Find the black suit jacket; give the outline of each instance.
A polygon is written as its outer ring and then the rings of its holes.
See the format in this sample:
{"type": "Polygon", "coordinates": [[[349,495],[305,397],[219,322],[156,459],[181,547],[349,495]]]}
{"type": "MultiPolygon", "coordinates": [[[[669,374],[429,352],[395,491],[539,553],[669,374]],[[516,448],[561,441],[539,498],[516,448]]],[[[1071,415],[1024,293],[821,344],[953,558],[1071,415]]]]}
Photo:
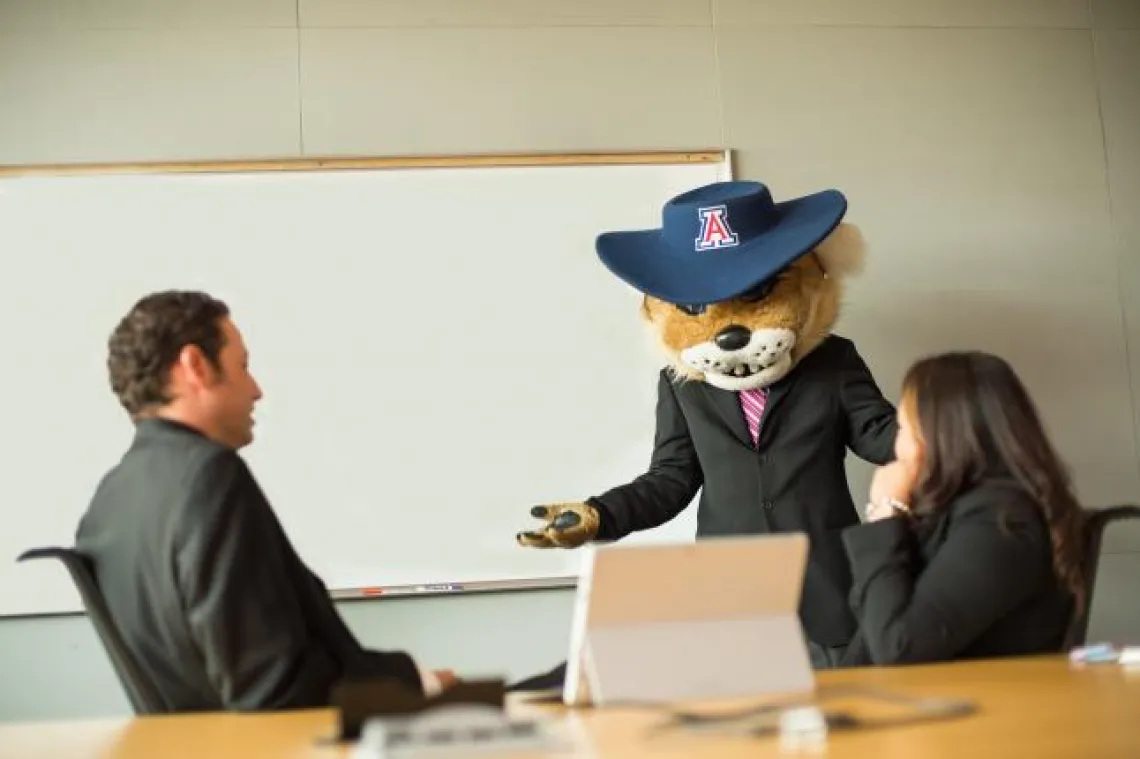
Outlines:
{"type": "Polygon", "coordinates": [[[422,683],[414,661],[404,652],[376,652],[363,649],[338,616],[324,585],[299,559],[252,474],[239,454],[178,423],[154,419],[138,422],[135,440],[120,462],[102,480],[77,531],[76,548],[91,559],[96,579],[127,645],[153,677],[170,711],[283,709],[327,705],[332,685],[342,678],[393,676],[422,694],[422,683]]]}
{"type": "Polygon", "coordinates": [[[648,471],[633,481],[588,499],[602,514],[598,540],[617,540],[633,531],[653,528],[677,516],[701,488],[698,516],[698,536],[801,531],[808,535],[811,545],[800,610],[807,637],[824,646],[845,646],[856,628],[847,600],[852,578],[840,536],[843,529],[859,522],[843,465],[848,447],[864,460],[881,465],[892,460],[896,430],[895,407],[884,398],[852,341],[832,334],[785,377],[770,387],[756,448],[752,445],[737,394],[695,381],[677,384],[664,369],[659,378],[655,445],[648,471]]]}
{"type": "Polygon", "coordinates": [[[851,601],[861,627],[840,665],[894,664],[1060,652],[1072,615],[1072,599],[1053,572],[1050,536],[1044,518],[1031,500],[1011,479],[994,478],[965,493],[937,512],[914,523],[897,517],[850,528],[843,535],[855,576],[851,601]]]}

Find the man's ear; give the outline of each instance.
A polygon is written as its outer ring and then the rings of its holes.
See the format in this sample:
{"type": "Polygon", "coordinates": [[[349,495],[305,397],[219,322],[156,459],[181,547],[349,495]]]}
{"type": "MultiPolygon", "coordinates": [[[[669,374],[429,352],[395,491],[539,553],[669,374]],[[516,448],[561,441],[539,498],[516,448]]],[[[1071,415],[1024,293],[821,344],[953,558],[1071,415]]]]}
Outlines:
{"type": "Polygon", "coordinates": [[[833,278],[857,275],[862,271],[866,253],[865,241],[858,227],[848,222],[843,222],[826,238],[816,246],[815,253],[826,273],[833,278]]]}
{"type": "Polygon", "coordinates": [[[216,382],[218,373],[216,368],[199,346],[191,344],[183,347],[179,352],[171,379],[176,379],[173,375],[177,373],[185,383],[195,387],[208,387],[216,382]]]}

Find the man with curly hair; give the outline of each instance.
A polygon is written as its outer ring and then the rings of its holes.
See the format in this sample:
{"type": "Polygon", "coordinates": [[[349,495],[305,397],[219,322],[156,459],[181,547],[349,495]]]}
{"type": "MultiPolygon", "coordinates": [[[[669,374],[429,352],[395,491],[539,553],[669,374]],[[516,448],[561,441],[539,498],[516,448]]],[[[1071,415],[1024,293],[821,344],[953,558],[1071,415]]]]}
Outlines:
{"type": "Polygon", "coordinates": [[[432,693],[454,682],[452,673],[422,671],[407,653],[370,651],[360,645],[338,615],[324,585],[298,557],[257,482],[238,451],[253,441],[254,407],[263,394],[249,370],[247,349],[225,303],[202,292],[166,291],[142,297],[116,327],[109,340],[108,370],[111,388],[137,428],[134,440],[120,461],[102,479],[77,532],[76,549],[87,558],[128,647],[153,679],[169,711],[284,709],[327,705],[332,686],[342,679],[392,677],[417,692],[432,693]]]}

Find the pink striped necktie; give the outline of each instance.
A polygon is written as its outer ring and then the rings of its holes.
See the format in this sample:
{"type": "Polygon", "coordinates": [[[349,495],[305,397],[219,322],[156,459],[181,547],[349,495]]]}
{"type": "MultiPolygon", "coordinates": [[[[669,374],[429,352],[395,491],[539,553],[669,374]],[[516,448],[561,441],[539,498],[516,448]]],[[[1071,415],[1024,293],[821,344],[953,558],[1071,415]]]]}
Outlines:
{"type": "Polygon", "coordinates": [[[766,404],[768,395],[767,388],[740,391],[739,395],[742,408],[754,447],[757,443],[761,418],[766,404]]]}

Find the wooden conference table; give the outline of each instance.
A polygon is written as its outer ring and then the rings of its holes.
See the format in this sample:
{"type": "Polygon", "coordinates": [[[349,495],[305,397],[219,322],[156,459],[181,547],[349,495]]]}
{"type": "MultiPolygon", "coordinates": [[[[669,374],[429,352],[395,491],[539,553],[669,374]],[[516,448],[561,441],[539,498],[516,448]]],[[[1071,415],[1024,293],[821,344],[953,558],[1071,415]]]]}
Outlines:
{"type": "MultiPolygon", "coordinates": [[[[817,679],[822,694],[852,686],[882,689],[898,694],[970,699],[978,706],[974,714],[945,721],[830,734],[825,752],[828,757],[863,759],[979,759],[1021,757],[1036,759],[1140,759],[1140,673],[1111,664],[1072,670],[1065,657],[1051,656],[999,661],[822,672],[817,679]]],[[[217,714],[9,724],[0,724],[0,758],[33,759],[348,759],[352,749],[326,743],[336,721],[330,709],[265,715],[217,714]]],[[[691,757],[735,759],[783,756],[778,737],[743,737],[677,731],[651,732],[665,715],[645,708],[572,709],[512,700],[511,709],[518,713],[541,712],[566,721],[584,737],[585,745],[571,757],[691,757]]]]}

